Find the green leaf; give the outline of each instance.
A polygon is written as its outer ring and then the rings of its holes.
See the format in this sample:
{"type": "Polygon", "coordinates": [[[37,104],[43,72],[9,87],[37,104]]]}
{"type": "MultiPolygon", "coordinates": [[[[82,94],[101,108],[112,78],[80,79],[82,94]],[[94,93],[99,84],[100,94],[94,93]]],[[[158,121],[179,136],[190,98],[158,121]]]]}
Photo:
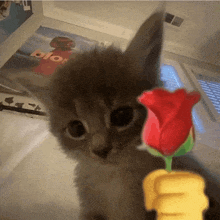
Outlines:
{"type": "Polygon", "coordinates": [[[151,155],[156,156],[163,157],[165,156],[161,154],[161,153],[154,149],[149,147],[150,146],[146,146],[147,151],[148,150],[151,155]]]}
{"type": "Polygon", "coordinates": [[[178,149],[174,154],[173,156],[180,156],[184,155],[188,152],[191,151],[194,145],[194,141],[192,135],[190,134],[187,139],[181,147],[179,148],[178,149]]]}
{"type": "MultiPolygon", "coordinates": [[[[194,145],[194,141],[192,136],[190,133],[187,139],[182,145],[180,148],[178,148],[176,152],[172,155],[169,155],[173,157],[185,155],[187,152],[191,151],[194,145]]],[[[168,156],[162,154],[158,151],[146,145],[145,144],[146,149],[151,155],[159,157],[163,157],[164,158],[168,156]]]]}

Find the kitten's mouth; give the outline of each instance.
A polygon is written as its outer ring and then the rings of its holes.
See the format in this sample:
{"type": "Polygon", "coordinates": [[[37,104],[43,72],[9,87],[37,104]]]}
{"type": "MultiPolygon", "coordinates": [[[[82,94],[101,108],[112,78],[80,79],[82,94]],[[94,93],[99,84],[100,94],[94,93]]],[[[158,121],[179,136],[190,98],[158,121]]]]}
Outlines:
{"type": "Polygon", "coordinates": [[[117,162],[115,160],[117,155],[119,154],[121,150],[113,148],[109,150],[96,151],[94,152],[95,151],[90,152],[90,155],[95,161],[100,162],[106,164],[106,163],[111,164],[111,163],[114,164],[117,162]]]}
{"type": "Polygon", "coordinates": [[[93,158],[95,158],[106,159],[107,157],[110,152],[106,150],[102,150],[104,151],[95,151],[92,153],[91,153],[93,158]]]}
{"type": "Polygon", "coordinates": [[[96,161],[106,164],[106,163],[111,164],[116,164],[120,163],[120,160],[122,156],[122,154],[126,154],[128,151],[130,154],[131,150],[133,153],[133,150],[137,151],[142,150],[138,148],[141,147],[143,145],[140,138],[136,138],[136,139],[131,142],[133,143],[131,143],[125,147],[124,148],[120,146],[111,148],[112,149],[104,149],[97,151],[90,151],[90,156],[96,161]]]}
{"type": "Polygon", "coordinates": [[[97,162],[104,164],[109,163],[108,158],[107,160],[108,156],[109,155],[103,156],[101,157],[95,154],[91,153],[91,158],[97,162]]]}

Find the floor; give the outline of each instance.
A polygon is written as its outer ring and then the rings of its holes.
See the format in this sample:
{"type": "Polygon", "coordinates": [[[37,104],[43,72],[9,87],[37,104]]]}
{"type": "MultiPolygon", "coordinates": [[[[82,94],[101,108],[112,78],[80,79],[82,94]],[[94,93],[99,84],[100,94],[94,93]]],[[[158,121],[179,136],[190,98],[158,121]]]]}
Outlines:
{"type": "Polygon", "coordinates": [[[78,216],[79,204],[77,194],[73,184],[74,180],[74,168],[77,162],[68,160],[60,149],[57,141],[50,133],[48,129],[48,121],[37,117],[32,118],[30,115],[18,113],[14,114],[4,111],[0,111],[0,173],[0,219],[5,220],[43,220],[54,219],[77,220],[78,216]]]}
{"type": "MultiPolygon", "coordinates": [[[[61,151],[57,141],[48,130],[48,121],[38,117],[30,117],[30,115],[18,113],[14,114],[4,111],[0,111],[0,177],[0,219],[5,220],[47,220],[51,219],[56,220],[78,220],[79,203],[76,190],[74,186],[74,169],[77,163],[66,158],[65,154],[61,151]]],[[[220,180],[220,151],[215,149],[211,149],[206,145],[199,143],[193,150],[198,159],[220,180]]],[[[25,100],[28,102],[31,100],[25,100]]]]}

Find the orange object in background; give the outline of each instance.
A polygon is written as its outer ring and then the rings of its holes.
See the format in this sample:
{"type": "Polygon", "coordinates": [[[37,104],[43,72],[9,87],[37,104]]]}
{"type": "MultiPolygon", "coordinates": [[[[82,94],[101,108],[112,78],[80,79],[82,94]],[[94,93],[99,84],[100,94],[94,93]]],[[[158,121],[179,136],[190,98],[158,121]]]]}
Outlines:
{"type": "Polygon", "coordinates": [[[53,74],[57,67],[60,65],[64,64],[69,58],[72,53],[72,48],[76,47],[75,46],[75,42],[66,37],[56,37],[50,42],[50,46],[55,48],[54,50],[48,53],[44,53],[39,50],[37,50],[30,55],[36,57],[41,58],[39,65],[35,68],[34,67],[34,72],[43,74],[44,75],[49,75],[53,74]]]}
{"type": "Polygon", "coordinates": [[[205,186],[205,182],[203,178],[199,175],[194,173],[182,171],[176,171],[168,172],[162,169],[151,172],[148,176],[146,176],[143,182],[143,186],[145,203],[145,208],[149,211],[153,209],[157,211],[157,220],[202,220],[204,210],[208,209],[209,205],[209,201],[207,197],[204,192],[205,186]]]}

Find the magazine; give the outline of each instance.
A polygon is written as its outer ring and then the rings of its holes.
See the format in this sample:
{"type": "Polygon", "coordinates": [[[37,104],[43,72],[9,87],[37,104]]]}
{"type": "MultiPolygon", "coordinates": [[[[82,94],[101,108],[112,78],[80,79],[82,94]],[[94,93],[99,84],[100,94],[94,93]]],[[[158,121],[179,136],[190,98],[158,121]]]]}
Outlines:
{"type": "MultiPolygon", "coordinates": [[[[29,92],[37,91],[41,92],[47,89],[47,84],[49,79],[53,74],[56,68],[61,65],[65,64],[69,59],[74,59],[77,53],[93,49],[98,43],[97,41],[90,40],[84,37],[66,32],[45,27],[40,26],[38,30],[19,48],[16,52],[4,65],[0,70],[0,87],[9,91],[6,93],[27,95],[29,92]],[[20,84],[15,82],[23,82],[20,84]]],[[[6,105],[13,106],[13,102],[9,104],[4,100],[0,100],[1,106],[6,105]]],[[[16,108],[22,108],[22,105],[17,105],[16,108]]],[[[13,100],[10,94],[9,100],[13,100]]],[[[32,108],[30,104],[29,108],[32,108]]]]}

